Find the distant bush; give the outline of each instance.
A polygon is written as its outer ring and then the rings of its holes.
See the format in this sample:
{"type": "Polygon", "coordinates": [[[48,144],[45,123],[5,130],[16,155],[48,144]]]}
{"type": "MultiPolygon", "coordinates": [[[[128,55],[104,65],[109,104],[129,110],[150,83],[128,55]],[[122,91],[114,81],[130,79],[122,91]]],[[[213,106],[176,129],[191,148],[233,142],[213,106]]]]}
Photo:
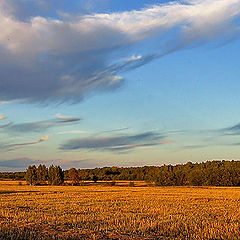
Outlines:
{"type": "Polygon", "coordinates": [[[109,181],[107,182],[103,185],[110,186],[115,186],[116,184],[116,182],[114,181],[109,181]]]}
{"type": "Polygon", "coordinates": [[[134,187],[135,185],[133,181],[130,181],[129,183],[129,187],[134,187]]]}
{"type": "Polygon", "coordinates": [[[92,177],[92,181],[94,181],[96,183],[98,180],[98,176],[94,175],[92,177]]]}

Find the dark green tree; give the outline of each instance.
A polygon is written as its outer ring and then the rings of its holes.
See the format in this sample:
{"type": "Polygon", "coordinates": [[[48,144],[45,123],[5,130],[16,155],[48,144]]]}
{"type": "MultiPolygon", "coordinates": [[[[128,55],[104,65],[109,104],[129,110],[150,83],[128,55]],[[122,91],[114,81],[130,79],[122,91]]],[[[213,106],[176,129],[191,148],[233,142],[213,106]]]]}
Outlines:
{"type": "Polygon", "coordinates": [[[46,166],[44,165],[42,165],[40,164],[37,169],[37,182],[42,185],[45,184],[46,184],[46,182],[48,179],[48,170],[46,166]]]}
{"type": "Polygon", "coordinates": [[[197,168],[195,169],[194,169],[188,174],[189,184],[189,185],[200,186],[204,185],[205,181],[203,170],[202,172],[201,169],[197,168]]]}
{"type": "Polygon", "coordinates": [[[77,172],[76,168],[71,168],[70,170],[69,168],[68,175],[70,182],[71,180],[72,185],[78,185],[79,183],[79,179],[80,181],[78,174],[78,170],[77,172]]]}
{"type": "Polygon", "coordinates": [[[31,185],[35,185],[37,182],[37,169],[35,165],[31,166],[29,166],[26,173],[25,178],[27,183],[31,185]]]}
{"type": "Polygon", "coordinates": [[[92,177],[92,181],[94,181],[96,183],[98,180],[98,176],[94,175],[92,177]]]}
{"type": "Polygon", "coordinates": [[[55,166],[51,165],[49,168],[48,173],[48,183],[51,185],[61,185],[64,181],[64,175],[63,171],[60,166],[55,166]]]}

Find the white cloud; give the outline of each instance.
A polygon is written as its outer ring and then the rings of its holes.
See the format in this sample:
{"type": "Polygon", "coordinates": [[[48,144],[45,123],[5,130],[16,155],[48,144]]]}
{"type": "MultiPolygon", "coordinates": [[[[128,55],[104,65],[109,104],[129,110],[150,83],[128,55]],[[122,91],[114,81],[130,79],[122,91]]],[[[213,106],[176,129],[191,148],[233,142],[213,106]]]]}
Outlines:
{"type": "Polygon", "coordinates": [[[233,21],[240,15],[240,0],[194,0],[181,4],[177,2],[154,6],[138,11],[132,11],[107,14],[95,14],[63,19],[53,19],[39,16],[33,17],[29,20],[19,20],[16,16],[16,8],[12,7],[7,1],[0,0],[0,94],[2,99],[7,100],[26,99],[30,101],[63,101],[67,100],[80,101],[87,93],[102,90],[110,90],[120,85],[123,81],[119,74],[143,65],[153,60],[194,43],[211,41],[222,36],[230,36],[240,29],[233,25],[233,21]],[[116,53],[123,54],[127,57],[128,53],[124,53],[121,49],[127,48],[148,38],[153,38],[162,34],[161,42],[165,40],[165,33],[177,27],[181,31],[169,41],[166,40],[164,47],[160,44],[155,47],[157,53],[153,54],[149,53],[145,56],[140,55],[129,60],[114,64],[109,64],[116,60],[116,53]]]}
{"type": "Polygon", "coordinates": [[[135,56],[136,55],[132,55],[132,57],[127,60],[132,61],[137,61],[141,59],[143,57],[141,55],[135,56]]]}

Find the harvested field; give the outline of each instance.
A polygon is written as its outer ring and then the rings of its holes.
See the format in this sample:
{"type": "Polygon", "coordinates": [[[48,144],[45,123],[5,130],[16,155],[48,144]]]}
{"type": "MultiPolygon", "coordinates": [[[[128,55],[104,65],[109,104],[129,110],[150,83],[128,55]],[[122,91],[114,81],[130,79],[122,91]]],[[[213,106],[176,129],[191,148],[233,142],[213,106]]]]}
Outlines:
{"type": "Polygon", "coordinates": [[[228,239],[240,239],[240,188],[206,187],[148,187],[135,183],[136,187],[92,185],[86,186],[28,186],[23,183],[19,185],[15,182],[1,181],[0,186],[0,239],[106,239],[228,239]]]}

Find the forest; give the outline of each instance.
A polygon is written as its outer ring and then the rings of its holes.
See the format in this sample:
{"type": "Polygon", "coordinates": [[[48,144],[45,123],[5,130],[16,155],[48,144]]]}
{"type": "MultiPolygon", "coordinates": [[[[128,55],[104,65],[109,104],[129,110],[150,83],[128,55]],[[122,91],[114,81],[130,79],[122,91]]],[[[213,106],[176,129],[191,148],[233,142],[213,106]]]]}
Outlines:
{"type": "Polygon", "coordinates": [[[73,185],[78,185],[85,181],[91,181],[95,182],[100,181],[112,181],[112,182],[121,180],[136,181],[142,181],[151,182],[158,186],[240,186],[240,161],[229,161],[223,160],[221,161],[210,161],[199,163],[195,163],[189,162],[185,164],[156,166],[132,167],[125,168],[123,167],[107,167],[91,169],[80,169],[72,168],[68,170],[64,170],[59,166],[51,166],[48,168],[44,165],[34,166],[29,166],[26,172],[6,172],[0,173],[0,179],[25,180],[31,185],[63,185],[65,180],[69,182],[73,185]]]}

